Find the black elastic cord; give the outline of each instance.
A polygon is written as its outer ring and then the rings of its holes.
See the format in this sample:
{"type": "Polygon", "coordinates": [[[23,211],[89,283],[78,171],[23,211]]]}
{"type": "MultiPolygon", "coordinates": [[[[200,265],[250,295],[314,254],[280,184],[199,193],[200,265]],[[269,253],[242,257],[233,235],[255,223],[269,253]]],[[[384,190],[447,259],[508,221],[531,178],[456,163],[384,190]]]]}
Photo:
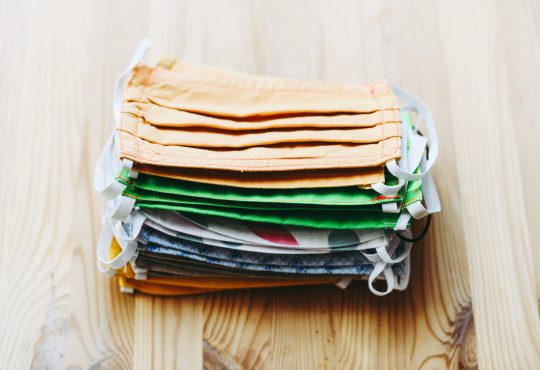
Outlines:
{"type": "Polygon", "coordinates": [[[415,242],[419,241],[424,238],[428,231],[430,227],[431,221],[431,214],[427,216],[426,222],[422,231],[417,237],[413,238],[408,238],[398,233],[395,234],[402,240],[406,242],[415,242]]]}

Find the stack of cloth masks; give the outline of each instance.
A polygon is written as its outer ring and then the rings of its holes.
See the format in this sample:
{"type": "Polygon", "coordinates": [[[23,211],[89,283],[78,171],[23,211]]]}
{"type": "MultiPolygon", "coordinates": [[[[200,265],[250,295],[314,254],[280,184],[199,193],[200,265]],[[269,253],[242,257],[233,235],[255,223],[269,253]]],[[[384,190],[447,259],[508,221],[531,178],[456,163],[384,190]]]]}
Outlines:
{"type": "Polygon", "coordinates": [[[414,237],[410,229],[412,220],[427,217],[424,225],[429,226],[430,214],[440,211],[440,203],[430,171],[437,158],[438,142],[431,112],[418,99],[385,81],[359,85],[262,77],[215,68],[187,64],[171,58],[163,58],[153,67],[140,63],[150,44],[144,39],[139,45],[131,64],[118,80],[113,104],[117,127],[110,137],[97,163],[94,187],[105,199],[106,211],[98,244],[98,264],[101,270],[116,277],[122,292],[138,291],[152,294],[183,295],[235,289],[322,284],[335,284],[344,289],[352,280],[365,280],[373,294],[381,295],[407,287],[410,271],[410,252],[413,242],[427,230],[414,237]]]}

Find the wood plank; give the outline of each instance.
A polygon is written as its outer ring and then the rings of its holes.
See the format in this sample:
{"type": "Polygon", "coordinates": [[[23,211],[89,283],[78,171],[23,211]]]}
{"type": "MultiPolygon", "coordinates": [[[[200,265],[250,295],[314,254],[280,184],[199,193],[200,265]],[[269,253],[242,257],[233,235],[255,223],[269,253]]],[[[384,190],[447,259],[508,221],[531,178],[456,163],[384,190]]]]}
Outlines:
{"type": "Polygon", "coordinates": [[[0,108],[4,115],[0,140],[0,173],[9,174],[0,181],[0,328],[0,368],[70,368],[301,369],[446,368],[529,369],[540,368],[540,323],[537,306],[540,289],[540,243],[536,237],[540,204],[534,192],[540,185],[537,160],[540,129],[534,119],[539,115],[540,7],[536,1],[455,2],[410,0],[403,2],[277,0],[270,2],[239,0],[224,2],[215,0],[101,1],[0,1],[0,108]],[[382,298],[374,297],[362,283],[356,283],[344,292],[331,286],[225,292],[189,298],[161,298],[120,294],[113,281],[96,272],[94,247],[100,227],[101,201],[92,189],[94,163],[113,125],[111,92],[116,76],[127,65],[136,42],[145,35],[154,41],[151,59],[166,53],[191,61],[269,75],[359,82],[385,77],[423,98],[436,115],[441,145],[440,158],[434,172],[444,211],[435,217],[428,238],[414,247],[410,289],[382,298]]]}
{"type": "Polygon", "coordinates": [[[135,322],[134,369],[162,369],[166,368],[187,369],[193,369],[202,368],[203,352],[202,326],[203,322],[201,302],[199,297],[171,298],[158,298],[140,295],[136,297],[135,322]]]}
{"type": "Polygon", "coordinates": [[[454,145],[458,162],[467,164],[458,167],[458,176],[469,181],[460,181],[462,196],[462,217],[470,222],[464,223],[464,235],[467,246],[467,256],[470,268],[473,311],[482,313],[475,318],[475,324],[479,361],[487,368],[537,368],[540,364],[540,335],[540,326],[531,245],[524,227],[526,223],[523,194],[519,190],[522,185],[514,132],[519,129],[519,122],[513,125],[512,109],[508,100],[510,76],[504,55],[504,40],[511,35],[512,30],[502,31],[501,25],[507,24],[504,3],[498,8],[480,4],[465,7],[453,6],[441,2],[440,7],[442,35],[445,44],[450,87],[455,93],[450,98],[455,133],[460,133],[461,140],[455,141],[454,145]],[[496,338],[507,338],[507,345],[498,344],[496,338]]]}

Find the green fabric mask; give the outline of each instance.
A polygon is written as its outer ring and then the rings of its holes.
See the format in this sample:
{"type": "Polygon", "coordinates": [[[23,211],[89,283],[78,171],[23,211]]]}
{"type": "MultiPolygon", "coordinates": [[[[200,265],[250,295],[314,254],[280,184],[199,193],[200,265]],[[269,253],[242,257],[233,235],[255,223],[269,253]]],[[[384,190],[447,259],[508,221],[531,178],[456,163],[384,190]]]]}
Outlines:
{"type": "Polygon", "coordinates": [[[381,211],[349,210],[345,212],[341,211],[329,211],[313,210],[309,212],[305,210],[288,210],[285,212],[278,210],[268,210],[228,208],[213,206],[195,206],[169,203],[165,203],[138,201],[137,205],[143,208],[153,208],[225,217],[248,221],[273,223],[285,225],[302,226],[318,228],[349,229],[386,228],[395,228],[399,214],[385,213],[381,211]]]}
{"type": "MultiPolygon", "coordinates": [[[[250,189],[199,183],[141,174],[134,180],[128,179],[128,171],[123,171],[117,180],[127,185],[123,195],[136,199],[136,204],[141,207],[154,208],[226,217],[252,221],[267,222],[302,226],[343,229],[352,228],[381,228],[394,227],[399,215],[382,213],[381,204],[389,202],[401,202],[405,205],[422,199],[421,181],[413,181],[396,196],[383,196],[371,189],[363,189],[359,187],[315,188],[299,189],[250,189]]],[[[412,133],[412,123],[409,114],[403,114],[403,121],[407,130],[412,133]]],[[[393,176],[387,174],[387,184],[393,184],[397,182],[393,176]]]]}

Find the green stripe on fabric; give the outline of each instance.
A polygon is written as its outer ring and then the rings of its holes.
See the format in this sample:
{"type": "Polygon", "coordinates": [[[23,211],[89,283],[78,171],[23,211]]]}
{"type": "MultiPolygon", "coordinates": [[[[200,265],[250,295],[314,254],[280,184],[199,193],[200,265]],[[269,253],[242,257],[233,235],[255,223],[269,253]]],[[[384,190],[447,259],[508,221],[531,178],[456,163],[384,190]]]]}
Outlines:
{"type": "Polygon", "coordinates": [[[396,214],[377,212],[371,212],[363,210],[350,210],[346,212],[338,211],[320,211],[314,210],[307,212],[304,210],[292,210],[285,212],[274,210],[238,209],[209,206],[196,206],[173,204],[161,202],[147,202],[141,201],[136,204],[142,208],[165,209],[175,211],[232,218],[246,221],[263,222],[285,225],[302,226],[317,228],[350,229],[389,228],[394,228],[400,214],[396,214]]]}
{"type": "MultiPolygon", "coordinates": [[[[314,205],[330,205],[334,206],[345,205],[359,205],[378,204],[395,201],[395,198],[381,196],[373,190],[356,187],[280,189],[264,189],[242,188],[200,183],[142,174],[134,181],[128,181],[128,172],[124,170],[118,180],[128,186],[132,194],[137,195],[139,190],[209,199],[242,202],[283,203],[314,205]]],[[[397,200],[401,201],[401,195],[397,200]]]]}
{"type": "Polygon", "coordinates": [[[243,202],[212,199],[169,194],[139,189],[128,188],[124,191],[124,195],[135,199],[139,202],[163,202],[175,204],[210,206],[216,206],[228,208],[271,210],[333,210],[338,211],[357,210],[361,209],[368,210],[381,210],[380,204],[356,205],[325,205],[296,203],[281,203],[257,202],[241,201],[243,202]]]}

